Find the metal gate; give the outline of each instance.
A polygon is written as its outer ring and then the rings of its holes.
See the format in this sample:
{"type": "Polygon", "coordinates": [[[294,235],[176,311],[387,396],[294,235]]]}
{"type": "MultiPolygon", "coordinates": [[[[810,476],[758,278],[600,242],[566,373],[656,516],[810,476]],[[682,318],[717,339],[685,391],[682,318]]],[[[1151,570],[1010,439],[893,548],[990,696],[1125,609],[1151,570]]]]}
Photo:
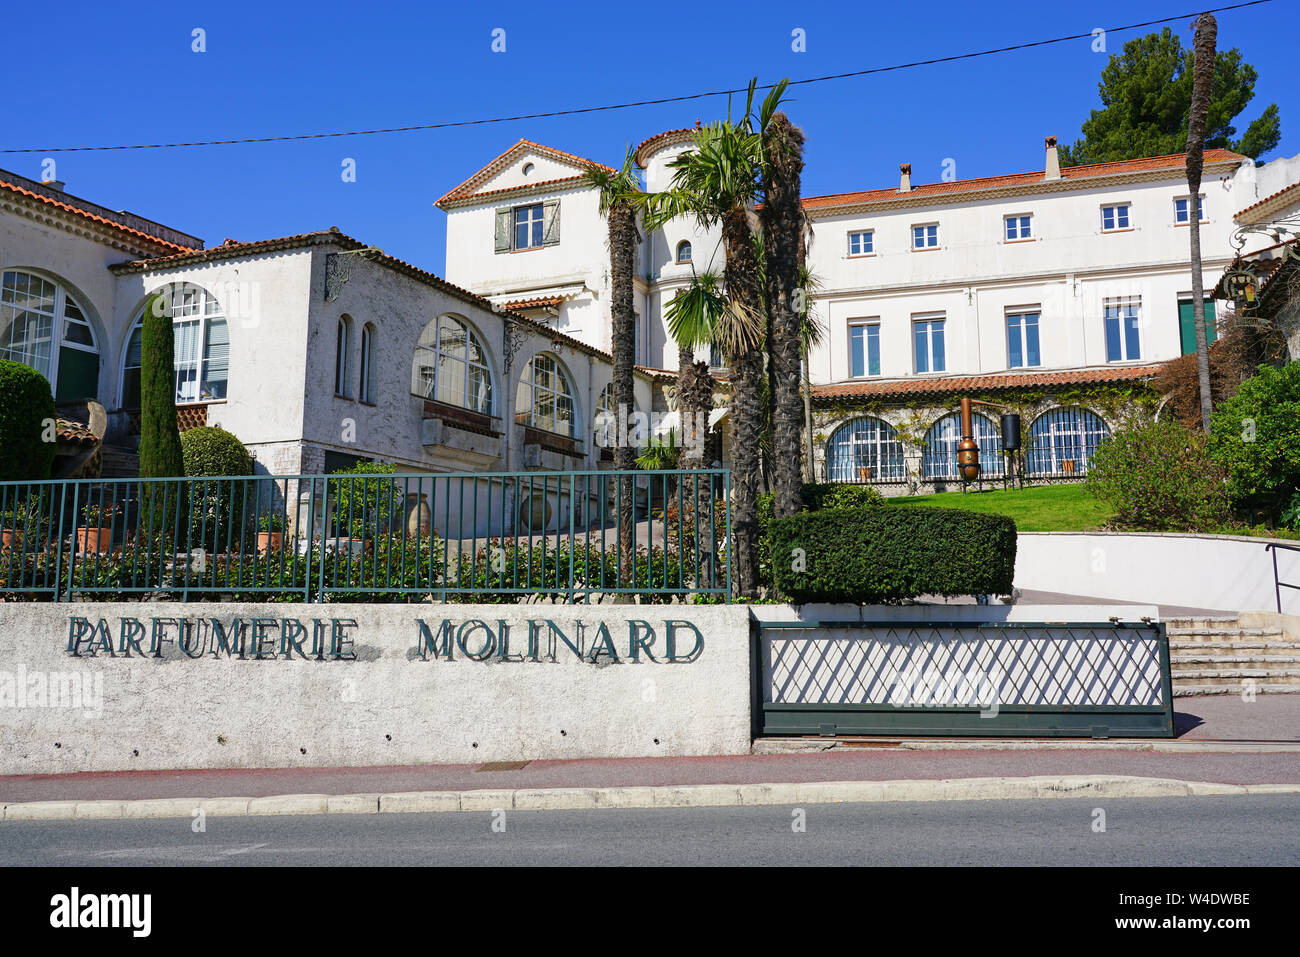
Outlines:
{"type": "Polygon", "coordinates": [[[1093,622],[1078,623],[877,621],[873,622],[761,622],[755,627],[756,731],[764,735],[1018,736],[1033,737],[1173,737],[1173,707],[1168,642],[1163,623],[1093,622]]]}

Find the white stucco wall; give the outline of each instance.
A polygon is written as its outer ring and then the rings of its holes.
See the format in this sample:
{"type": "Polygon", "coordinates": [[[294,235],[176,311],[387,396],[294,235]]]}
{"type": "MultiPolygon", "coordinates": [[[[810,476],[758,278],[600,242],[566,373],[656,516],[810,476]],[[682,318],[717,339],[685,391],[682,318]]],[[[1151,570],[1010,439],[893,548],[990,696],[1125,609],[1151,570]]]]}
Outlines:
{"type": "Polygon", "coordinates": [[[750,639],[747,607],[639,607],[414,605],[62,604],[0,605],[0,774],[58,773],[136,769],[355,766],[579,758],[746,754],[750,743],[750,639]],[[210,653],[216,644],[193,644],[191,658],[178,646],[179,626],[164,623],[159,658],[148,656],[153,619],[180,614],[191,620],[194,638],[210,637],[212,616],[228,628],[233,619],[266,618],[271,647],[289,655],[261,660],[210,653]],[[418,618],[436,635],[441,622],[483,621],[494,634],[508,627],[508,661],[497,644],[482,661],[466,657],[484,650],[485,629],[470,625],[452,659],[422,656],[418,618]],[[332,660],[328,623],[322,640],[325,661],[311,659],[311,634],[297,637],[307,658],[280,643],[283,620],[342,620],[340,650],[356,660],[332,660]],[[70,615],[106,624],[116,656],[69,656],[70,615]],[[77,708],[17,700],[17,684],[48,686],[52,675],[91,689],[77,708]],[[120,655],[123,618],[141,622],[140,654],[120,655]],[[678,661],[667,661],[667,619],[687,620],[698,630],[700,645],[695,658],[696,633],[685,625],[674,628],[678,661]],[[618,658],[590,659],[604,622],[618,658]],[[580,659],[544,625],[549,618],[584,652],[580,659]],[[528,618],[539,622],[536,659],[528,653],[528,618]],[[635,619],[637,637],[654,642],[630,654],[629,622],[635,619]]]}
{"type": "MultiPolygon", "coordinates": [[[[1249,611],[1276,612],[1277,608],[1274,586],[1273,552],[1266,550],[1267,540],[1191,535],[1048,533],[1021,533],[1018,538],[1015,584],[1017,588],[1089,597],[1235,612],[1249,611]]],[[[1300,552],[1277,550],[1277,567],[1279,580],[1300,585],[1300,552]]],[[[1300,615],[1300,591],[1283,588],[1282,613],[1300,615]]]]}

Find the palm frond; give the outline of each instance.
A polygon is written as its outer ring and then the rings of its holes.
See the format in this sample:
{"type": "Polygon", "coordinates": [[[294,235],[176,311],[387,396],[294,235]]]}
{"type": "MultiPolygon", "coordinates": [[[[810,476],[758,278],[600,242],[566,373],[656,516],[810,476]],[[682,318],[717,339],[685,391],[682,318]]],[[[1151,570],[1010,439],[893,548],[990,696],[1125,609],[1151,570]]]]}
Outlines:
{"type": "Polygon", "coordinates": [[[629,144],[620,170],[613,170],[593,164],[589,165],[582,174],[586,185],[597,190],[599,195],[598,201],[600,214],[605,215],[617,202],[624,201],[632,202],[634,198],[644,194],[633,147],[629,144]]]}
{"type": "Polygon", "coordinates": [[[708,271],[694,274],[690,284],[665,307],[665,318],[670,333],[679,346],[691,350],[714,343],[714,335],[731,304],[723,291],[721,278],[716,272],[708,271]]]}

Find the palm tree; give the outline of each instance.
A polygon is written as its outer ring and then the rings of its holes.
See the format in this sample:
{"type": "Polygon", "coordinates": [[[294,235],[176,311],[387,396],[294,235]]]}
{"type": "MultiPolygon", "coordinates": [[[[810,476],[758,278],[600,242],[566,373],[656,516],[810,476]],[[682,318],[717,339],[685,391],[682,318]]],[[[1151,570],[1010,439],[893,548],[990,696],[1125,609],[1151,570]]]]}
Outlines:
{"type": "Polygon", "coordinates": [[[762,398],[764,319],[763,291],[754,244],[754,206],[761,195],[764,154],[763,131],[776,110],[788,81],[782,81],[767,95],[757,116],[752,110],[756,81],[751,81],[745,114],[741,122],[716,122],[695,131],[694,148],[673,159],[674,176],[668,191],[643,197],[647,229],[654,229],[679,216],[692,216],[703,229],[721,224],[727,308],[714,330],[713,338],[723,349],[730,370],[732,417],[733,520],[738,591],[745,596],[756,596],[759,583],[757,494],[761,465],[759,445],[764,415],[762,398]]]}
{"type": "Polygon", "coordinates": [[[801,389],[801,315],[800,272],[803,265],[803,234],[806,222],[800,195],[804,137],[783,112],[776,112],[764,126],[764,201],[760,217],[762,224],[768,327],[772,422],[772,464],[774,480],[774,515],[784,518],[802,510],[801,389]]]}
{"type": "Polygon", "coordinates": [[[1194,42],[1193,83],[1190,107],[1186,163],[1187,178],[1189,189],[1188,214],[1192,272],[1192,288],[1194,325],[1197,347],[1197,361],[1201,411],[1204,432],[1209,432],[1212,400],[1211,393],[1207,334],[1204,312],[1204,297],[1199,222],[1199,193],[1203,169],[1204,138],[1214,70],[1217,22],[1211,13],[1203,13],[1197,18],[1194,42]]]}
{"type": "MultiPolygon", "coordinates": [[[[683,439],[679,466],[684,469],[703,469],[706,465],[706,446],[709,415],[712,411],[714,384],[707,361],[695,361],[695,349],[712,344],[718,327],[729,308],[720,277],[712,271],[694,274],[689,286],[675,297],[665,309],[665,321],[679,349],[678,407],[683,439]]],[[[683,488],[689,490],[692,513],[695,517],[696,545],[700,561],[697,583],[704,587],[713,587],[716,582],[717,555],[715,538],[709,526],[697,520],[712,513],[712,503],[716,497],[712,480],[702,483],[697,479],[688,485],[683,481],[683,488]]]]}
{"type": "Polygon", "coordinates": [[[814,482],[814,447],[811,402],[812,386],[810,372],[809,357],[812,351],[823,343],[826,330],[812,310],[812,296],[821,286],[820,280],[804,263],[800,268],[799,278],[800,300],[800,354],[802,370],[804,427],[805,431],[805,481],[814,482]]]}
{"type": "MultiPolygon", "coordinates": [[[[608,242],[610,255],[613,383],[613,398],[617,422],[626,421],[635,408],[633,368],[635,337],[634,283],[635,267],[635,248],[638,238],[634,197],[642,192],[633,151],[629,146],[621,168],[616,171],[592,164],[584,173],[586,184],[598,191],[599,212],[608,220],[608,242]]],[[[614,452],[615,469],[623,476],[618,480],[620,561],[625,576],[632,575],[628,584],[636,583],[633,554],[635,513],[631,473],[636,467],[636,454],[623,430],[619,430],[614,452]]]]}

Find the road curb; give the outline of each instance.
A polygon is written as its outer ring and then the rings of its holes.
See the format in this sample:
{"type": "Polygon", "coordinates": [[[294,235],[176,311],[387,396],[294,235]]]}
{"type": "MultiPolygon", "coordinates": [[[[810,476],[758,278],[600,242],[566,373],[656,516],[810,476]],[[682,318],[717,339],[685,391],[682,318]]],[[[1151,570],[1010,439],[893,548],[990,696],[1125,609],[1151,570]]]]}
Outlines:
{"type": "Polygon", "coordinates": [[[784,806],[805,804],[1065,798],[1102,799],[1300,793],[1300,784],[1264,784],[1240,785],[1120,775],[1049,775],[1013,778],[1002,777],[929,780],[856,781],[721,785],[444,791],[350,794],[341,795],[299,794],[262,797],[176,798],[143,800],[18,802],[0,805],[0,821],[140,819],[315,814],[417,813],[729,806],[784,806]]]}
{"type": "Polygon", "coordinates": [[[907,740],[884,743],[872,741],[869,745],[840,740],[792,739],[769,738],[755,740],[750,754],[761,755],[863,750],[870,746],[870,750],[899,751],[1074,751],[1085,750],[1190,754],[1213,753],[1300,753],[1300,744],[1267,742],[1197,741],[1126,741],[1122,740],[1086,741],[1027,741],[1023,740],[961,741],[939,741],[907,740]]]}

